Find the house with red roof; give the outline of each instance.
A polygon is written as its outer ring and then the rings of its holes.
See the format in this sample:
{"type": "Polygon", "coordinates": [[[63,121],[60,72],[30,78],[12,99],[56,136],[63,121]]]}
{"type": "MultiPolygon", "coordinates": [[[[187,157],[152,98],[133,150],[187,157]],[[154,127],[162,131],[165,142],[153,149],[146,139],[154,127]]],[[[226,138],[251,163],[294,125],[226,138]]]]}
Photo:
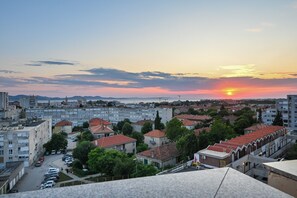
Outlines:
{"type": "Polygon", "coordinates": [[[90,131],[93,135],[95,139],[99,139],[103,137],[107,137],[112,136],[115,134],[113,130],[112,129],[112,123],[111,123],[100,118],[94,118],[89,121],[89,129],[90,131]]]}
{"type": "Polygon", "coordinates": [[[151,120],[142,120],[135,122],[130,125],[133,127],[133,131],[137,132],[141,132],[141,130],[144,124],[148,122],[151,123],[153,128],[154,128],[154,122],[151,120]]]}
{"type": "Polygon", "coordinates": [[[236,137],[232,139],[226,141],[222,141],[213,145],[210,145],[205,149],[198,151],[198,155],[195,155],[196,160],[203,164],[205,164],[214,167],[223,167],[234,163],[242,159],[248,155],[262,156],[269,157],[280,150],[287,145],[288,141],[287,136],[286,137],[287,132],[286,128],[281,126],[268,126],[247,134],[236,137]]]}
{"type": "Polygon", "coordinates": [[[176,147],[176,143],[171,143],[160,146],[152,148],[152,149],[141,152],[136,154],[136,156],[137,160],[142,162],[144,164],[151,164],[159,168],[162,168],[168,166],[174,166],[178,162],[178,158],[180,155],[180,154],[176,147]]]}
{"type": "Polygon", "coordinates": [[[166,136],[165,132],[160,130],[153,130],[145,134],[144,135],[144,143],[148,145],[149,148],[152,148],[160,146],[168,143],[169,141],[169,140],[166,136]]]}
{"type": "Polygon", "coordinates": [[[184,114],[180,114],[182,115],[178,115],[174,117],[180,120],[180,121],[185,120],[198,121],[202,122],[209,121],[213,118],[207,115],[196,115],[184,114]]]}
{"type": "Polygon", "coordinates": [[[251,126],[244,129],[244,134],[247,134],[252,132],[263,128],[268,126],[268,125],[261,123],[257,124],[251,126]]]}
{"type": "Polygon", "coordinates": [[[108,137],[103,137],[92,142],[95,146],[107,149],[114,149],[127,153],[131,153],[135,154],[136,152],[136,139],[125,136],[121,134],[117,135],[116,135],[108,137]]]}
{"type": "Polygon", "coordinates": [[[64,132],[68,134],[72,132],[72,122],[65,120],[63,120],[55,124],[55,126],[53,130],[54,133],[57,133],[64,132]]]}

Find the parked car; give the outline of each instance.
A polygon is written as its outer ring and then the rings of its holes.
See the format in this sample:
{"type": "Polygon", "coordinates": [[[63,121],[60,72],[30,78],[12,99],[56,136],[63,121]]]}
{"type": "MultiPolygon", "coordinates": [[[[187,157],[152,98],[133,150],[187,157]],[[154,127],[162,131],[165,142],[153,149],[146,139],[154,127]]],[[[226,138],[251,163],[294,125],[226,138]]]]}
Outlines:
{"type": "Polygon", "coordinates": [[[55,182],[52,180],[50,180],[46,182],[41,184],[42,189],[43,188],[52,187],[55,185],[55,182]]]}
{"type": "Polygon", "coordinates": [[[35,163],[35,167],[39,167],[43,164],[41,163],[43,162],[39,161],[35,163]]]}
{"type": "Polygon", "coordinates": [[[58,181],[58,177],[52,176],[53,177],[48,177],[43,180],[43,183],[48,182],[46,181],[53,180],[54,182],[58,181]]]}
{"type": "Polygon", "coordinates": [[[44,176],[48,177],[49,176],[53,175],[57,175],[60,173],[56,171],[49,171],[45,173],[44,176]]]}
{"type": "Polygon", "coordinates": [[[52,177],[56,177],[58,180],[59,178],[60,177],[58,173],[53,173],[55,174],[47,174],[45,175],[45,179],[52,177]]]}
{"type": "Polygon", "coordinates": [[[52,155],[55,155],[56,153],[55,149],[54,151],[53,149],[51,152],[52,155]]]}
{"type": "Polygon", "coordinates": [[[71,157],[72,159],[72,154],[66,154],[62,157],[62,161],[64,161],[68,158],[71,157]]]}
{"type": "Polygon", "coordinates": [[[52,168],[48,168],[48,171],[55,171],[59,172],[61,170],[58,168],[50,167],[52,168]]]}

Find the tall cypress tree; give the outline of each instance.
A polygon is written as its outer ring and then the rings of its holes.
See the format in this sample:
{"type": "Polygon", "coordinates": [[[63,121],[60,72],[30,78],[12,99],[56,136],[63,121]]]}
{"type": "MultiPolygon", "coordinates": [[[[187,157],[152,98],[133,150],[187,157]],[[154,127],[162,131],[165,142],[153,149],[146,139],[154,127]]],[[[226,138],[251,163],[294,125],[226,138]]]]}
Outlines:
{"type": "Polygon", "coordinates": [[[277,126],[283,126],[283,122],[282,115],[280,111],[277,111],[276,117],[275,118],[272,124],[272,125],[277,126]]]}
{"type": "Polygon", "coordinates": [[[156,129],[161,130],[162,129],[161,122],[161,118],[159,116],[159,112],[157,111],[156,117],[154,122],[155,128],[156,129]]]}

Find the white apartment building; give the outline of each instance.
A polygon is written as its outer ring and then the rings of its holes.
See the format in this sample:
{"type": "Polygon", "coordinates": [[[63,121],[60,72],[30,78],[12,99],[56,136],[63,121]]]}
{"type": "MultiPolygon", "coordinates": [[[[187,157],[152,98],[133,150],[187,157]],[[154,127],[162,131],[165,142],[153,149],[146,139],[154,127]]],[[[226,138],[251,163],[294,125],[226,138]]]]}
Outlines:
{"type": "Polygon", "coordinates": [[[27,118],[39,118],[52,117],[52,124],[54,125],[62,120],[67,120],[72,122],[74,127],[75,126],[81,125],[85,122],[93,118],[100,118],[108,121],[114,123],[121,121],[127,118],[132,122],[136,122],[142,120],[154,120],[158,110],[159,116],[163,119],[161,120],[164,124],[172,119],[172,108],[128,108],[106,107],[98,107],[94,108],[49,108],[43,109],[45,108],[39,108],[27,109],[26,112],[27,118]]]}
{"type": "Polygon", "coordinates": [[[283,123],[284,125],[282,126],[288,127],[288,120],[289,116],[288,107],[288,100],[286,99],[279,99],[281,100],[277,100],[276,103],[275,107],[271,107],[262,111],[262,119],[263,123],[268,125],[272,125],[273,122],[276,116],[278,110],[279,111],[280,111],[282,115],[283,123]]]}
{"type": "Polygon", "coordinates": [[[31,165],[42,155],[44,151],[43,144],[49,141],[52,135],[52,128],[51,119],[42,120],[27,122],[24,126],[20,125],[19,126],[3,127],[0,131],[0,166],[3,167],[6,162],[20,161],[24,161],[24,166],[27,167],[31,165]]]}
{"type": "Polygon", "coordinates": [[[0,92],[0,111],[6,111],[8,107],[8,100],[9,102],[8,97],[8,93],[6,92],[0,92]]]}
{"type": "Polygon", "coordinates": [[[262,111],[262,119],[263,123],[268,125],[272,125],[273,122],[275,118],[277,113],[277,109],[275,108],[269,107],[271,108],[268,108],[262,111]]]}
{"type": "Polygon", "coordinates": [[[288,104],[288,127],[292,130],[297,131],[297,95],[289,95],[287,96],[288,104]]]}
{"type": "Polygon", "coordinates": [[[32,95],[34,96],[28,96],[24,97],[19,100],[20,104],[21,107],[29,109],[27,108],[36,108],[37,106],[37,100],[36,96],[32,95]]]}

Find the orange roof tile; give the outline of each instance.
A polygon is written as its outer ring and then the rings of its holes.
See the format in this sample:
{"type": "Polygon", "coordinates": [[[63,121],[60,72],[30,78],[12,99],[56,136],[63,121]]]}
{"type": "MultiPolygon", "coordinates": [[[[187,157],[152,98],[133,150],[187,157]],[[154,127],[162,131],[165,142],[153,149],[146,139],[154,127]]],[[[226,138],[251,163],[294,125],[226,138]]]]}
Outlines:
{"type": "Polygon", "coordinates": [[[176,143],[171,143],[167,144],[147,150],[137,154],[137,155],[160,160],[164,162],[165,161],[167,161],[171,159],[179,156],[180,154],[176,147],[176,143]]]}
{"type": "Polygon", "coordinates": [[[136,142],[137,140],[120,134],[118,135],[108,137],[104,137],[96,140],[92,142],[95,146],[98,146],[104,148],[108,148],[119,145],[123,145],[124,144],[136,142]]]}
{"type": "Polygon", "coordinates": [[[199,122],[195,121],[192,121],[187,119],[183,119],[182,122],[183,125],[186,126],[194,126],[199,122]]]}
{"type": "Polygon", "coordinates": [[[54,126],[61,126],[59,127],[66,126],[72,126],[72,122],[65,120],[63,120],[61,121],[55,124],[57,125],[54,126]]]}
{"type": "Polygon", "coordinates": [[[237,150],[236,149],[253,142],[257,140],[265,137],[277,131],[285,129],[285,127],[279,126],[268,126],[261,129],[255,131],[248,134],[239,136],[235,138],[231,139],[227,141],[224,141],[220,143],[216,143],[215,145],[208,146],[207,150],[211,150],[221,152],[225,152],[229,153],[230,151],[229,149],[233,150],[237,150]]]}
{"type": "Polygon", "coordinates": [[[159,138],[166,137],[165,132],[158,130],[155,130],[151,131],[143,135],[145,136],[159,138]]]}
{"type": "Polygon", "coordinates": [[[111,125],[111,123],[107,121],[100,118],[94,118],[90,120],[89,119],[89,124],[90,126],[105,125],[111,125]]]}
{"type": "Polygon", "coordinates": [[[91,131],[91,133],[95,134],[106,133],[110,133],[114,132],[112,129],[104,125],[99,125],[95,126],[89,127],[90,131],[91,131]]]}
{"type": "Polygon", "coordinates": [[[201,132],[202,133],[203,131],[207,132],[210,132],[211,128],[209,127],[205,127],[203,128],[195,129],[194,132],[196,136],[199,136],[201,132]]]}

